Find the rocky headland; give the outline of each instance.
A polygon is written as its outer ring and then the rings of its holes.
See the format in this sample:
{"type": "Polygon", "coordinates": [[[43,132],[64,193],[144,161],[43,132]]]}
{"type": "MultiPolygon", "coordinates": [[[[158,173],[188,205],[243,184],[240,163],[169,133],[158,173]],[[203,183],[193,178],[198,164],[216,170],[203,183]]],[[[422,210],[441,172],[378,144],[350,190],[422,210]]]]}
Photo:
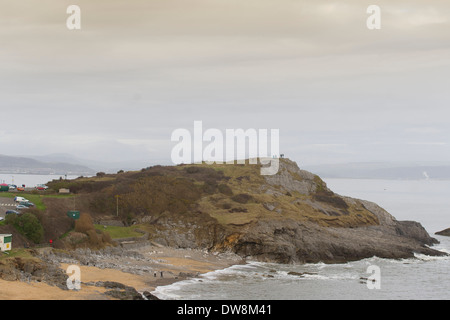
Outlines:
{"type": "Polygon", "coordinates": [[[415,253],[430,255],[444,255],[430,246],[439,242],[430,236],[420,223],[412,221],[399,221],[378,205],[368,201],[343,196],[333,193],[318,176],[300,169],[297,164],[287,159],[281,159],[279,173],[272,176],[258,176],[247,166],[247,173],[226,181],[233,193],[231,200],[222,194],[207,196],[201,199],[196,207],[197,215],[183,221],[168,215],[153,221],[154,231],[150,236],[153,241],[176,247],[201,247],[216,251],[230,251],[244,258],[268,262],[291,263],[321,262],[337,263],[377,256],[384,258],[406,258],[413,257],[415,253]]]}
{"type": "MultiPolygon", "coordinates": [[[[48,184],[52,189],[69,188],[76,194],[77,209],[90,216],[97,225],[109,225],[139,232],[139,236],[125,239],[109,239],[102,230],[88,230],[84,233],[74,228],[73,221],[61,212],[72,209],[74,200],[70,198],[46,199],[47,211],[38,215],[45,231],[45,240],[57,239],[49,250],[34,250],[31,259],[11,258],[0,260],[0,276],[3,280],[42,281],[64,289],[67,277],[60,265],[70,264],[114,270],[156,279],[156,271],[167,270],[164,281],[174,281],[248,260],[284,263],[341,263],[375,256],[394,259],[411,258],[417,253],[434,256],[447,255],[431,247],[439,242],[430,236],[420,223],[412,221],[399,221],[384,209],[372,202],[339,195],[330,190],[320,177],[299,168],[296,163],[288,159],[280,159],[279,172],[272,176],[260,176],[260,165],[245,164],[158,166],[146,168],[138,172],[129,172],[65,181],[55,181],[48,184]],[[164,258],[158,259],[151,255],[158,251],[164,252],[164,258]],[[197,255],[195,261],[188,257],[195,251],[197,255]],[[207,262],[208,268],[194,268],[207,262]],[[117,205],[117,194],[120,200],[120,209],[117,205]]],[[[140,298],[130,287],[110,278],[84,284],[109,288],[112,298],[140,298]]]]}
{"type": "MultiPolygon", "coordinates": [[[[372,202],[348,197],[334,193],[319,176],[299,168],[294,161],[279,158],[279,172],[274,175],[261,175],[260,164],[213,164],[166,166],[156,166],[143,169],[139,172],[127,172],[65,182],[57,181],[49,186],[55,188],[66,187],[77,193],[77,204],[80,211],[88,214],[98,223],[114,221],[124,226],[134,226],[144,233],[146,240],[169,247],[199,249],[214,252],[231,252],[239,255],[243,258],[284,263],[325,262],[329,263],[350,261],[375,256],[386,258],[402,258],[413,257],[415,253],[434,255],[444,254],[431,248],[438,241],[430,236],[420,223],[409,221],[399,221],[384,209],[372,202]],[[117,211],[116,195],[120,198],[119,216],[110,214],[117,211]]],[[[72,248],[67,241],[58,241],[55,245],[65,249],[72,248]]],[[[59,234],[54,234],[47,237],[59,238],[59,234]]],[[[60,229],[61,235],[69,230],[60,229]]],[[[55,213],[53,221],[58,218],[55,213]]]]}

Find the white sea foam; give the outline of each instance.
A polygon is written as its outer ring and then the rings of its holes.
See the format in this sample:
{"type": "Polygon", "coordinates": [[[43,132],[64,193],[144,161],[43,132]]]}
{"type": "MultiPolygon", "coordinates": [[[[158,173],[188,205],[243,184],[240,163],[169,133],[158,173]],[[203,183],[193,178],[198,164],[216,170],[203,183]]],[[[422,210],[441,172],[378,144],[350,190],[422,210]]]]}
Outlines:
{"type": "MultiPolygon", "coordinates": [[[[415,258],[421,261],[436,261],[440,260],[442,261],[446,260],[450,260],[450,256],[431,256],[423,254],[416,254],[418,253],[414,254],[415,258]]],[[[443,252],[450,253],[447,251],[441,251],[443,252]]]]}

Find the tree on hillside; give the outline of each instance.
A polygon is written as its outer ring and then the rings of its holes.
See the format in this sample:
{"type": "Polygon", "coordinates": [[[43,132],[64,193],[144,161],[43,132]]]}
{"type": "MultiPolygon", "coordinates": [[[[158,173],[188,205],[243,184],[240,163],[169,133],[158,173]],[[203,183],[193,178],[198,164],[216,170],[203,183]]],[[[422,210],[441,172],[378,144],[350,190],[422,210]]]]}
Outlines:
{"type": "Polygon", "coordinates": [[[30,213],[26,213],[20,216],[12,215],[8,216],[7,223],[12,224],[17,231],[35,243],[40,243],[43,239],[44,234],[44,230],[41,224],[38,219],[34,214],[30,213]]]}

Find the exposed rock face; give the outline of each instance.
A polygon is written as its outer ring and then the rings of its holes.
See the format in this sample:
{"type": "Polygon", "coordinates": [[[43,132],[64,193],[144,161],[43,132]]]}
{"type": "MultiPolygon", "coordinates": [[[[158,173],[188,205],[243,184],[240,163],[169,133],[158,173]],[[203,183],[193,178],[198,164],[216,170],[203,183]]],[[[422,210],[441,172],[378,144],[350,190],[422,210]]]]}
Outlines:
{"type": "Polygon", "coordinates": [[[330,263],[343,262],[376,256],[384,258],[406,258],[413,257],[414,253],[421,253],[429,255],[442,255],[442,253],[424,246],[424,242],[433,243],[433,239],[425,235],[426,231],[418,225],[411,226],[407,222],[406,227],[400,222],[397,229],[384,226],[374,226],[355,228],[325,228],[313,223],[284,220],[284,221],[259,221],[244,235],[237,242],[234,247],[237,254],[262,261],[274,261],[284,263],[290,263],[294,262],[303,263],[323,262],[330,263]]]}
{"type": "MultiPolygon", "coordinates": [[[[256,190],[247,189],[254,205],[226,223],[220,223],[205,212],[200,212],[182,217],[166,214],[151,222],[155,229],[151,236],[151,240],[168,246],[187,248],[205,248],[218,251],[231,251],[243,257],[262,261],[286,263],[327,262],[343,262],[377,256],[385,258],[404,258],[413,257],[415,252],[430,255],[444,255],[426,246],[437,243],[419,223],[411,221],[398,221],[384,209],[371,202],[338,195],[332,192],[318,176],[298,168],[297,164],[287,159],[281,159],[278,174],[264,177],[256,190]],[[267,214],[259,214],[257,218],[241,219],[247,215],[252,215],[256,204],[267,214]],[[259,197],[264,200],[258,202],[259,197]]],[[[246,203],[238,202],[245,207],[246,203]]],[[[247,177],[249,181],[255,177],[247,177]]]]}
{"type": "Polygon", "coordinates": [[[450,228],[448,228],[446,229],[435,233],[435,234],[443,236],[450,236],[450,228]]]}
{"type": "Polygon", "coordinates": [[[299,169],[296,163],[288,159],[284,159],[280,164],[278,173],[274,175],[268,175],[264,176],[265,180],[268,185],[275,186],[279,186],[283,191],[292,192],[298,192],[302,194],[308,194],[316,190],[318,184],[314,181],[315,175],[307,171],[299,169]]]}
{"type": "Polygon", "coordinates": [[[95,286],[100,287],[104,287],[109,290],[105,292],[105,294],[119,300],[144,300],[144,297],[138,292],[137,292],[135,288],[116,282],[110,281],[106,281],[104,282],[100,281],[95,283],[95,286]]]}
{"type": "Polygon", "coordinates": [[[428,246],[439,243],[436,239],[432,238],[426,231],[420,223],[413,221],[398,221],[396,228],[396,233],[401,236],[407,237],[418,241],[418,242],[428,246]]]}
{"type": "Polygon", "coordinates": [[[23,281],[32,281],[45,282],[63,289],[67,289],[66,285],[67,275],[60,269],[58,265],[48,263],[35,259],[24,259],[17,257],[15,258],[11,258],[0,261],[0,278],[9,281],[14,281],[18,280],[23,281]]]}
{"type": "Polygon", "coordinates": [[[163,245],[178,248],[211,248],[215,246],[217,242],[221,242],[225,239],[226,229],[208,216],[206,217],[202,214],[198,214],[202,217],[197,217],[193,219],[185,220],[178,219],[169,216],[163,217],[152,223],[156,228],[152,235],[152,241],[156,242],[163,245]]]}
{"type": "MultiPolygon", "coordinates": [[[[376,256],[384,258],[404,258],[413,257],[415,252],[430,255],[444,255],[446,254],[426,247],[439,242],[431,237],[419,223],[412,221],[398,221],[385,210],[374,203],[368,201],[344,197],[333,194],[333,197],[338,197],[350,205],[359,203],[376,217],[377,224],[346,227],[325,227],[313,222],[287,219],[260,220],[249,225],[233,244],[233,250],[242,256],[264,261],[274,261],[284,263],[298,262],[302,263],[311,262],[343,262],[376,256]]],[[[299,169],[295,163],[289,160],[281,161],[278,175],[266,176],[265,179],[269,186],[279,188],[275,190],[266,187],[266,193],[277,195],[286,192],[298,192],[302,194],[309,195],[320,190],[328,193],[332,193],[320,178],[306,171],[299,169]]],[[[319,202],[309,200],[305,202],[315,209],[327,214],[331,212],[343,212],[343,209],[333,211],[319,202]]],[[[266,205],[272,211],[274,206],[266,205]]]]}
{"type": "Polygon", "coordinates": [[[376,204],[372,202],[364,200],[360,200],[366,209],[376,215],[379,221],[380,225],[386,226],[393,227],[395,226],[397,222],[395,218],[385,210],[376,204]]]}

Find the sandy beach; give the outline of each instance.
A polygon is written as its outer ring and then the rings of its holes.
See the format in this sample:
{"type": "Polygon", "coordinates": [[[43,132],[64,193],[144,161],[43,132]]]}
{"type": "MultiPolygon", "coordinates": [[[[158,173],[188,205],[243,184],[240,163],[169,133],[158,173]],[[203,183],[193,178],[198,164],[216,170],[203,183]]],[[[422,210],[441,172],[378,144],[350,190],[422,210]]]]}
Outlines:
{"type": "Polygon", "coordinates": [[[232,254],[213,254],[201,250],[181,249],[150,245],[146,245],[138,248],[130,249],[124,252],[135,254],[132,258],[128,256],[98,254],[93,252],[88,262],[77,263],[76,261],[61,261],[60,268],[65,271],[69,265],[76,265],[80,268],[81,284],[81,290],[63,290],[57,287],[41,282],[4,281],[0,279],[0,300],[108,300],[113,298],[104,294],[107,289],[94,284],[98,282],[112,281],[134,288],[140,293],[153,291],[156,287],[166,285],[208,272],[225,268],[235,264],[243,263],[242,259],[232,254]]]}

